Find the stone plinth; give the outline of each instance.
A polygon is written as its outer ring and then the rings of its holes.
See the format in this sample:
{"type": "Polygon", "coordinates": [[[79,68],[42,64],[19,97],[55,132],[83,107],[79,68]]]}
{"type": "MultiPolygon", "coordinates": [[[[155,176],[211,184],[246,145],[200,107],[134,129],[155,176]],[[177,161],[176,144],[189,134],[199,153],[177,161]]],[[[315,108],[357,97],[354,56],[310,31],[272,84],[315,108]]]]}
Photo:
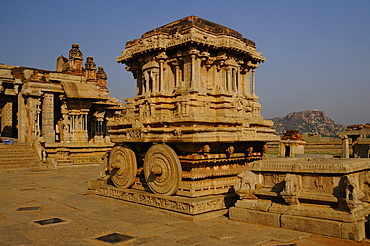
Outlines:
{"type": "Polygon", "coordinates": [[[365,224],[370,213],[370,161],[363,159],[359,160],[343,159],[338,160],[330,159],[290,158],[281,160],[277,159],[269,161],[257,161],[249,165],[248,170],[238,175],[239,180],[235,185],[235,189],[241,199],[229,211],[230,219],[275,226],[301,231],[353,240],[362,240],[365,236],[365,224]]]}
{"type": "Polygon", "coordinates": [[[102,196],[109,197],[126,201],[158,208],[189,215],[196,215],[222,210],[228,208],[234,204],[236,199],[236,194],[221,195],[217,195],[197,198],[190,198],[175,196],[166,196],[158,194],[154,194],[147,191],[132,189],[124,189],[116,188],[111,186],[103,185],[99,185],[96,190],[96,194],[102,196]]]}

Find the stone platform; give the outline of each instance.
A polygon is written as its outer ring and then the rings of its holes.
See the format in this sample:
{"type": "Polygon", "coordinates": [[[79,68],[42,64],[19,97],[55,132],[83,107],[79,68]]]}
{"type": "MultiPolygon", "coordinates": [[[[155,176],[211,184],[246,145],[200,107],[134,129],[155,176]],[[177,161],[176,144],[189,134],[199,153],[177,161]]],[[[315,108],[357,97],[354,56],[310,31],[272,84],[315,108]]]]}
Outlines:
{"type": "Polygon", "coordinates": [[[147,191],[132,189],[122,189],[107,185],[99,185],[96,189],[96,194],[102,196],[109,197],[126,201],[158,208],[180,214],[192,216],[212,217],[213,214],[221,215],[218,213],[212,213],[218,211],[227,213],[226,209],[234,205],[237,199],[237,195],[233,193],[222,195],[217,195],[194,198],[175,196],[168,196],[156,194],[147,191]]]}
{"type": "Polygon", "coordinates": [[[258,201],[259,200],[251,200],[247,201],[238,201],[235,207],[231,207],[229,210],[229,218],[234,220],[277,227],[328,236],[359,241],[366,237],[366,220],[362,219],[364,211],[359,211],[359,213],[352,213],[333,210],[332,208],[318,205],[314,207],[309,205],[295,205],[291,206],[258,201]]]}

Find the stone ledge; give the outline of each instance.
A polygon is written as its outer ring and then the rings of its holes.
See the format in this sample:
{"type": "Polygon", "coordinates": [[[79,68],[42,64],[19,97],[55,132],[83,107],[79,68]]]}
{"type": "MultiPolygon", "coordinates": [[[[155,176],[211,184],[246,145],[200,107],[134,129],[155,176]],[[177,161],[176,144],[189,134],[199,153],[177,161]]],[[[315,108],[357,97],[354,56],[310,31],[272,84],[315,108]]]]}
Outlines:
{"type": "Polygon", "coordinates": [[[280,227],[280,214],[271,213],[265,212],[246,209],[235,207],[231,207],[229,210],[229,219],[238,221],[242,221],[256,224],[260,224],[268,226],[280,227]]]}
{"type": "Polygon", "coordinates": [[[251,209],[236,207],[231,207],[229,210],[229,219],[239,221],[277,227],[321,235],[360,241],[366,237],[365,228],[365,220],[346,222],[327,219],[322,219],[277,213],[258,211],[251,209]]]}

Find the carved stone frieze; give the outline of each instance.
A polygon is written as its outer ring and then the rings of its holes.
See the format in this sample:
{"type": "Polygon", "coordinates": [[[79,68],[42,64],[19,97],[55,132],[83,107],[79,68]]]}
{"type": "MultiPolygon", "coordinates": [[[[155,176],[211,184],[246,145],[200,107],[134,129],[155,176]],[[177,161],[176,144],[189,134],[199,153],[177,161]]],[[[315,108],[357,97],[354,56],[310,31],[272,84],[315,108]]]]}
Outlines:
{"type": "Polygon", "coordinates": [[[221,196],[216,196],[205,199],[201,199],[181,198],[169,196],[165,196],[153,194],[137,190],[129,189],[120,189],[112,187],[105,186],[101,186],[97,188],[96,193],[98,195],[115,198],[123,200],[165,209],[191,215],[201,214],[207,212],[215,211],[219,210],[224,209],[231,205],[236,199],[232,196],[227,197],[221,196]]]}

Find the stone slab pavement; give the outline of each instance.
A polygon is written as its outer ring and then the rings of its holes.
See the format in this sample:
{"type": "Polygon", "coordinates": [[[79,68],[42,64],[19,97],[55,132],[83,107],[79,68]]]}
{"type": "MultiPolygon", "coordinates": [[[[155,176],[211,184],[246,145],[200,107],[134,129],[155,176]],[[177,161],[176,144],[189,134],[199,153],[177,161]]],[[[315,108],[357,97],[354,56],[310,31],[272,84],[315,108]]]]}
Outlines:
{"type": "Polygon", "coordinates": [[[304,246],[333,245],[370,245],[370,239],[365,239],[359,242],[321,236],[279,228],[229,220],[226,215],[195,222],[191,222],[172,217],[154,209],[144,206],[104,197],[96,196],[93,191],[87,189],[87,181],[98,177],[98,171],[103,167],[99,165],[65,167],[50,171],[29,171],[0,173],[0,245],[144,245],[161,245],[210,245],[214,246],[223,245],[300,245],[304,246]],[[39,223],[57,222],[60,218],[62,222],[43,225],[34,222],[36,221],[45,221],[39,223]],[[114,233],[123,234],[120,238],[114,233]],[[97,240],[101,236],[105,241],[97,240]],[[110,237],[106,236],[114,234],[110,237]]]}

